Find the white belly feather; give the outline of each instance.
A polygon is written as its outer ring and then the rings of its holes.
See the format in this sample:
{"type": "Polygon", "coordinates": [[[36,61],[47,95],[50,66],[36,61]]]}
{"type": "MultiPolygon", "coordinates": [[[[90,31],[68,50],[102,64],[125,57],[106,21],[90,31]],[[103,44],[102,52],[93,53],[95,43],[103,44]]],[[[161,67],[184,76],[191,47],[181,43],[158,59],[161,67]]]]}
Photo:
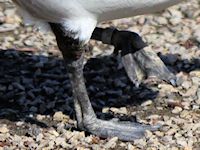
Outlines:
{"type": "Polygon", "coordinates": [[[33,20],[33,24],[37,23],[37,21],[43,24],[49,22],[60,23],[64,24],[67,30],[77,33],[74,38],[78,38],[83,41],[87,42],[90,38],[93,31],[97,23],[103,21],[116,19],[133,16],[150,13],[158,11],[180,2],[184,0],[13,0],[22,10],[27,11],[29,15],[24,15],[22,14],[25,18],[30,24],[30,19],[33,20]]]}

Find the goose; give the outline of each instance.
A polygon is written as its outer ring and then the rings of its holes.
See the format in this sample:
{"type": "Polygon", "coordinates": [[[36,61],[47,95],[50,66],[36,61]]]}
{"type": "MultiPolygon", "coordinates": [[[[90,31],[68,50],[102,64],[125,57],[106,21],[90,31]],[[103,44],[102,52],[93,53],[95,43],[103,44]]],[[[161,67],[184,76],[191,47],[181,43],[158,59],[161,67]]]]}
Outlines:
{"type": "MultiPolygon", "coordinates": [[[[113,45],[118,53],[119,49],[126,60],[124,59],[126,66],[132,66],[131,62],[131,57],[127,57],[128,54],[133,54],[146,46],[146,44],[138,34],[133,32],[116,30],[116,28],[103,28],[97,27],[98,23],[105,21],[140,15],[157,12],[183,1],[184,0],[13,0],[19,9],[26,23],[36,25],[40,28],[45,27],[45,29],[51,30],[55,35],[58,47],[62,53],[68,72],[72,87],[74,104],[78,128],[89,132],[102,138],[117,137],[121,140],[128,141],[132,141],[143,136],[146,130],[156,130],[159,126],[144,125],[142,124],[131,122],[125,122],[113,120],[107,121],[98,119],[93,109],[85,86],[83,73],[85,48],[87,43],[91,39],[102,41],[103,43],[113,45]]],[[[126,69],[129,76],[133,75],[130,69],[126,69]]]]}

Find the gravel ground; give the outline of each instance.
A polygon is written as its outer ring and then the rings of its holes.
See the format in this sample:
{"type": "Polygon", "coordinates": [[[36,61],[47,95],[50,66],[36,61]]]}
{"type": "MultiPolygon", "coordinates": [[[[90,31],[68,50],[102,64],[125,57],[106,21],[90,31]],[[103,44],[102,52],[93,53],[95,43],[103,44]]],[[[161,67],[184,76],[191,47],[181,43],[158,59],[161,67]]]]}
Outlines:
{"type": "Polygon", "coordinates": [[[74,118],[74,114],[72,96],[70,85],[61,55],[57,48],[53,34],[46,34],[38,32],[33,27],[24,27],[20,18],[16,15],[14,5],[8,0],[0,0],[0,97],[1,102],[0,109],[0,149],[10,150],[11,149],[42,149],[46,150],[55,149],[75,149],[80,150],[91,149],[104,150],[102,149],[131,150],[140,149],[155,150],[159,149],[164,150],[200,150],[200,58],[200,0],[191,0],[170,8],[160,14],[148,15],[125,19],[102,23],[101,26],[105,27],[110,26],[116,26],[120,29],[128,29],[136,32],[142,35],[149,44],[149,48],[155,50],[171,71],[175,73],[177,77],[177,88],[165,83],[161,83],[157,85],[143,85],[138,88],[134,87],[128,79],[123,69],[114,56],[106,56],[112,52],[112,48],[94,41],[89,42],[92,50],[88,52],[88,57],[93,57],[88,62],[85,68],[85,75],[87,87],[94,108],[99,118],[106,119],[117,117],[123,120],[129,120],[147,124],[162,124],[163,128],[159,131],[152,132],[147,131],[145,137],[131,143],[119,141],[117,138],[107,139],[102,139],[84,132],[80,131],[76,128],[76,122],[74,118]]]}

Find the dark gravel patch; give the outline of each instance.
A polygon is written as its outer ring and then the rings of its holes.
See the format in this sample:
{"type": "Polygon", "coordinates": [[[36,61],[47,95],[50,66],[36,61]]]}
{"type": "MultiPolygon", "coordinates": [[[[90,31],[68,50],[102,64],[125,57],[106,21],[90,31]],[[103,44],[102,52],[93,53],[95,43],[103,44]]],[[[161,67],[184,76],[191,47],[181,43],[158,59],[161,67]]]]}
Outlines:
{"type": "MultiPolygon", "coordinates": [[[[32,55],[28,53],[19,52],[14,50],[8,50],[6,51],[0,51],[0,61],[1,65],[0,70],[0,97],[1,101],[0,112],[0,117],[4,119],[14,120],[15,121],[29,118],[29,115],[34,115],[38,114],[45,115],[52,115],[56,112],[61,111],[65,114],[71,116],[73,119],[74,113],[71,89],[63,60],[56,57],[48,57],[37,55],[32,55]]],[[[122,107],[135,105],[139,104],[148,99],[156,98],[157,92],[145,87],[135,88],[133,84],[128,79],[123,68],[120,67],[115,57],[107,57],[89,60],[85,68],[85,76],[87,88],[94,108],[96,110],[99,117],[106,119],[113,117],[112,114],[102,114],[102,108],[107,107],[122,107]]]]}

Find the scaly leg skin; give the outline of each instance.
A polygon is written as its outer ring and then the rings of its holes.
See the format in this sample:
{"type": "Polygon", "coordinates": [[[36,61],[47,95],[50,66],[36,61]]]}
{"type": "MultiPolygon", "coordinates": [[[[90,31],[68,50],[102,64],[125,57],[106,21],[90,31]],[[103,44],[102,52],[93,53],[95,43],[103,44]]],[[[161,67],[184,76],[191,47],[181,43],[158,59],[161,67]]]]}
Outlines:
{"type": "Polygon", "coordinates": [[[143,82],[147,83],[149,82],[158,81],[157,82],[162,80],[172,84],[173,85],[175,85],[175,75],[171,73],[155,52],[144,49],[147,45],[145,43],[139,35],[133,32],[125,31],[118,31],[117,29],[111,28],[101,29],[103,28],[96,28],[93,33],[92,38],[101,41],[106,44],[110,44],[114,46],[116,48],[115,49],[114,53],[118,53],[120,49],[121,51],[121,56],[122,54],[121,60],[126,72],[127,72],[128,76],[133,83],[137,86],[145,79],[143,78],[147,78],[148,79],[143,82]]]}
{"type": "Polygon", "coordinates": [[[76,114],[77,123],[77,127],[82,130],[84,130],[83,120],[81,106],[77,98],[75,96],[74,99],[74,107],[76,114]]]}
{"type": "MultiPolygon", "coordinates": [[[[82,113],[81,119],[77,118],[77,120],[81,120],[84,122],[79,122],[82,126],[83,124],[85,130],[91,133],[104,138],[113,137],[117,137],[121,140],[128,141],[132,141],[135,139],[141,138],[144,134],[146,130],[154,130],[158,129],[159,126],[154,126],[154,127],[147,125],[143,125],[136,123],[127,122],[111,121],[106,121],[98,119],[97,118],[91,105],[86,89],[84,81],[83,72],[83,58],[81,58],[77,60],[70,63],[67,63],[67,67],[69,72],[69,77],[72,85],[73,93],[74,98],[79,102],[82,113]]],[[[77,117],[81,117],[78,114],[77,117]]],[[[79,110],[78,112],[75,113],[79,113],[79,110]]]]}
{"type": "Polygon", "coordinates": [[[128,55],[123,55],[125,56],[121,57],[121,61],[129,78],[132,82],[133,83],[134,83],[136,87],[140,87],[139,86],[144,78],[145,78],[145,76],[144,72],[141,68],[139,64],[134,57],[134,55],[132,54],[126,54],[128,55]]]}
{"type": "Polygon", "coordinates": [[[163,62],[162,61],[157,55],[156,53],[150,50],[146,49],[142,49],[134,54],[133,55],[136,60],[140,65],[143,70],[145,70],[145,74],[146,73],[148,78],[147,81],[153,79],[153,80],[157,78],[159,79],[167,82],[170,83],[175,86],[176,84],[176,78],[174,74],[170,72],[163,62]]]}
{"type": "Polygon", "coordinates": [[[111,120],[112,121],[106,121],[98,119],[93,109],[87,93],[86,87],[84,81],[83,73],[84,63],[84,48],[78,41],[66,36],[64,28],[59,24],[54,24],[50,23],[51,28],[55,35],[57,40],[58,46],[62,53],[64,58],[69,75],[69,78],[71,82],[74,100],[75,105],[75,109],[78,125],[78,127],[98,136],[105,138],[112,137],[117,137],[121,140],[128,141],[132,141],[135,139],[141,138],[144,134],[146,130],[154,130],[158,129],[158,126],[143,125],[138,123],[124,122],[115,121],[111,120]]]}

